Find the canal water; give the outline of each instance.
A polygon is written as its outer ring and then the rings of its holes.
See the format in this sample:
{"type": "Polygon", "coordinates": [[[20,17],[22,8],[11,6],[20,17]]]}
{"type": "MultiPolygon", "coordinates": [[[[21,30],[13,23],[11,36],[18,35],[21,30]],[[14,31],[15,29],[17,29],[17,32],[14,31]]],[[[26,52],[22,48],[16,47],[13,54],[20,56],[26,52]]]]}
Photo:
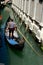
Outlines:
{"type": "Polygon", "coordinates": [[[5,65],[9,65],[9,52],[8,52],[5,40],[4,31],[4,23],[2,27],[0,27],[0,63],[4,63],[5,65]]]}
{"type": "Polygon", "coordinates": [[[5,27],[5,24],[9,17],[9,16],[10,15],[11,17],[13,17],[12,15],[12,9],[10,9],[10,12],[8,12],[9,11],[4,9],[2,12],[2,16],[3,16],[3,18],[2,21],[0,21],[1,24],[0,24],[0,63],[4,63],[5,65],[43,65],[43,53],[37,45],[38,43],[34,39],[29,32],[26,32],[26,34],[24,34],[24,31],[25,31],[24,23],[22,26],[19,27],[20,21],[16,14],[14,13],[14,21],[16,22],[19,29],[23,35],[25,35],[26,39],[28,39],[29,42],[29,44],[25,41],[25,45],[22,51],[16,50],[17,49],[11,48],[8,46],[8,43],[5,41],[5,36],[4,36],[4,27],[5,27]],[[33,49],[31,48],[30,43],[35,50],[34,52],[33,49]],[[7,14],[10,13],[10,14],[7,14]],[[37,51],[35,52],[35,51],[37,51]],[[36,53],[36,52],[38,52],[36,53]]]}

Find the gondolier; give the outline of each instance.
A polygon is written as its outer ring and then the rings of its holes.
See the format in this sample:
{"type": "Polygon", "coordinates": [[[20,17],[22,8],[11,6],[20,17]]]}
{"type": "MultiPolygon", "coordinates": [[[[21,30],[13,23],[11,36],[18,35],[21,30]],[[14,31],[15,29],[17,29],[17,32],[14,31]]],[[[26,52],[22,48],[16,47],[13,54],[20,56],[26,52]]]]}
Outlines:
{"type": "Polygon", "coordinates": [[[9,40],[11,36],[13,40],[13,34],[16,24],[13,20],[14,19],[10,19],[10,21],[8,23],[9,35],[9,40]]]}

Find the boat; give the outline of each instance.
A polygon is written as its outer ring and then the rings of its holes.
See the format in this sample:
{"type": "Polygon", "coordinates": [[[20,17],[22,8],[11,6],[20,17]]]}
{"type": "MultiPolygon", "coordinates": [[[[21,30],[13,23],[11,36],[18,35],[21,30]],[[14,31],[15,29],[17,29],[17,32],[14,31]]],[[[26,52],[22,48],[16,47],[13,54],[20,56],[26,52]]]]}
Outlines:
{"type": "Polygon", "coordinates": [[[12,33],[10,36],[11,36],[9,40],[9,30],[10,29],[6,29],[7,27],[7,23],[9,22],[6,22],[5,26],[5,38],[9,45],[14,47],[18,49],[23,49],[24,47],[24,43],[25,41],[23,37],[21,39],[20,36],[19,37],[18,32],[14,30],[13,36],[13,40],[12,37],[12,33]]]}

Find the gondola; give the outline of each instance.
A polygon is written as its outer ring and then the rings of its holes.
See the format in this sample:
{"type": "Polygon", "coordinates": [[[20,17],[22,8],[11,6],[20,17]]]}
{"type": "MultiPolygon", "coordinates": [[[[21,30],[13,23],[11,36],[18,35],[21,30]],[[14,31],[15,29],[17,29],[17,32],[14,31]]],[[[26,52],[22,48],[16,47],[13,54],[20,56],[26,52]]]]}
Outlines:
{"type": "Polygon", "coordinates": [[[13,36],[13,40],[10,36],[10,40],[9,37],[9,30],[6,31],[7,23],[5,25],[5,38],[8,43],[11,47],[13,46],[15,48],[19,49],[23,49],[24,47],[24,42],[25,42],[24,38],[20,38],[20,36],[19,36],[17,31],[15,32],[14,30],[13,36]]]}

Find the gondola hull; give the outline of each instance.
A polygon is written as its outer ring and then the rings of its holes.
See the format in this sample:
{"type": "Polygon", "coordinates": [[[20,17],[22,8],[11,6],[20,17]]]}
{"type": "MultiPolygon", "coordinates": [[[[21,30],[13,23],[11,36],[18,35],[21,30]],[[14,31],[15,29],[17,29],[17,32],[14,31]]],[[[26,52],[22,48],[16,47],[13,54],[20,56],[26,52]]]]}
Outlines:
{"type": "Polygon", "coordinates": [[[22,50],[24,47],[24,43],[21,44],[13,39],[8,39],[5,35],[5,39],[10,48],[14,48],[20,50],[22,50]]]}

